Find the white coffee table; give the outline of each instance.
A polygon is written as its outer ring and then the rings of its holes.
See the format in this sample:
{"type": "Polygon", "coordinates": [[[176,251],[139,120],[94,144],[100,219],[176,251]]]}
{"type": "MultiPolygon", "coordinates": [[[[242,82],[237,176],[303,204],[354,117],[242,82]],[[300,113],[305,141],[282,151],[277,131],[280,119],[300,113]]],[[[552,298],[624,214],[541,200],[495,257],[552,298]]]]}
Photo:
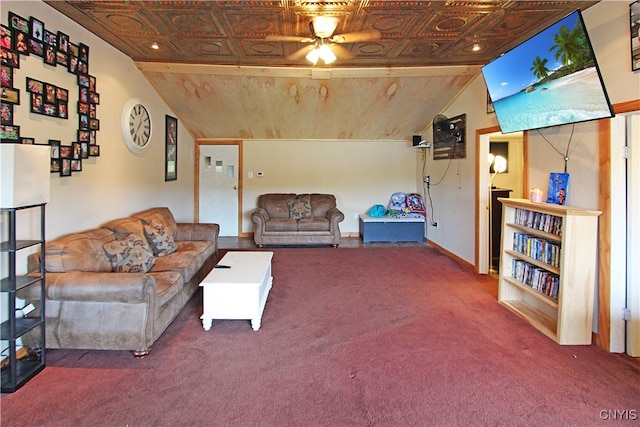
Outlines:
{"type": "Polygon", "coordinates": [[[236,251],[226,253],[217,265],[226,266],[231,268],[214,268],[205,278],[200,285],[203,289],[203,313],[201,317],[204,330],[209,332],[213,323],[213,319],[249,319],[254,331],[259,330],[264,309],[269,291],[272,286],[271,263],[273,252],[259,251],[236,251]]]}

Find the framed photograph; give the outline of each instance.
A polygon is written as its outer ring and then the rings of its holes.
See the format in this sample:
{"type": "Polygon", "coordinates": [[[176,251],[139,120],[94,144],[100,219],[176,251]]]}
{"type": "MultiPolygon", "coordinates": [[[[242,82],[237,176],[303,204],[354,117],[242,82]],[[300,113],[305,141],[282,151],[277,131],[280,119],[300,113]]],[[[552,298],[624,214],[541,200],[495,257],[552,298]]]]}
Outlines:
{"type": "Polygon", "coordinates": [[[47,103],[45,102],[43,106],[43,111],[44,115],[50,116],[52,117],[57,116],[57,109],[56,104],[51,103],[47,103]]]}
{"type": "Polygon", "coordinates": [[[636,0],[636,1],[630,4],[630,23],[631,45],[631,57],[632,71],[640,70],[640,0],[636,0]]]}
{"type": "Polygon", "coordinates": [[[13,43],[13,50],[21,54],[25,55],[29,55],[28,40],[28,34],[18,30],[14,28],[13,43]]]}
{"type": "Polygon", "coordinates": [[[71,171],[73,172],[77,172],[82,171],[82,160],[80,159],[72,159],[71,162],[71,171]]]}
{"type": "Polygon", "coordinates": [[[78,75],[77,79],[77,83],[79,87],[80,86],[84,88],[89,88],[90,82],[89,76],[83,75],[78,75]]]}
{"type": "Polygon", "coordinates": [[[95,119],[89,118],[89,129],[92,130],[99,130],[100,128],[100,121],[97,119],[95,119]]]}
{"type": "Polygon", "coordinates": [[[56,64],[64,67],[68,67],[68,55],[65,53],[58,51],[56,51],[56,64]]]}
{"type": "Polygon", "coordinates": [[[100,156],[100,146],[98,145],[89,145],[89,156],[94,157],[100,156]]]}
{"type": "Polygon", "coordinates": [[[53,32],[46,29],[44,31],[44,35],[43,42],[48,45],[52,46],[55,49],[57,49],[58,42],[57,41],[57,33],[53,32]]]}
{"type": "Polygon", "coordinates": [[[89,120],[88,115],[80,114],[79,117],[79,129],[82,130],[89,130],[89,120]]]}
{"type": "Polygon", "coordinates": [[[12,12],[9,12],[9,24],[11,28],[19,31],[29,36],[29,21],[26,19],[12,12]]]}
{"type": "Polygon", "coordinates": [[[61,141],[59,140],[53,140],[49,139],[48,143],[51,147],[51,152],[50,150],[51,158],[54,159],[59,159],[60,157],[60,153],[61,141]]]}
{"type": "Polygon", "coordinates": [[[100,97],[98,93],[89,91],[88,93],[88,97],[89,103],[97,105],[100,104],[100,97]]]}
{"type": "Polygon", "coordinates": [[[548,203],[560,205],[566,205],[566,202],[568,194],[569,174],[567,173],[550,173],[550,177],[549,182],[546,202],[548,203]]]}
{"type": "Polygon", "coordinates": [[[78,102],[78,108],[77,110],[78,114],[85,114],[85,115],[89,114],[90,111],[89,104],[84,102],[78,102]]]}
{"type": "Polygon", "coordinates": [[[32,93],[31,96],[31,100],[30,109],[31,113],[44,114],[44,108],[43,95],[38,93],[32,93]]]}
{"type": "Polygon", "coordinates": [[[59,31],[57,33],[57,48],[58,52],[63,52],[61,53],[67,54],[69,49],[69,36],[66,34],[59,31]]]}
{"type": "Polygon", "coordinates": [[[93,130],[89,131],[89,141],[90,145],[96,145],[97,143],[97,132],[96,130],[93,130]]]}
{"type": "Polygon", "coordinates": [[[77,69],[78,64],[78,60],[77,57],[73,56],[70,56],[68,64],[68,72],[72,74],[77,74],[78,68],[77,69]]]}
{"type": "Polygon", "coordinates": [[[56,108],[57,106],[57,113],[58,117],[64,119],[68,119],[68,103],[65,101],[57,101],[56,108]]]}
{"type": "Polygon", "coordinates": [[[0,111],[0,120],[2,125],[13,125],[13,105],[11,104],[6,103],[2,102],[1,104],[0,111]]]}
{"type": "Polygon", "coordinates": [[[71,159],[67,158],[61,158],[60,161],[60,176],[71,176],[72,171],[71,168],[71,159]]]}
{"type": "Polygon", "coordinates": [[[13,87],[13,70],[12,68],[5,65],[1,65],[0,68],[0,73],[1,87],[13,87]]]}
{"type": "Polygon", "coordinates": [[[30,39],[29,42],[29,52],[34,55],[41,57],[44,57],[44,46],[43,42],[34,39],[30,39]]]}
{"type": "Polygon", "coordinates": [[[11,68],[20,68],[20,55],[16,52],[10,49],[7,49],[3,47],[1,49],[1,60],[0,65],[5,65],[11,68]]]}
{"type": "Polygon", "coordinates": [[[165,118],[165,181],[170,181],[177,180],[177,166],[178,122],[176,118],[166,115],[165,118]]]}
{"type": "Polygon", "coordinates": [[[59,156],[62,160],[62,158],[67,159],[71,159],[72,157],[72,146],[60,145],[60,156],[59,156]]]}
{"type": "Polygon", "coordinates": [[[50,172],[53,173],[58,173],[60,172],[61,164],[61,160],[58,158],[52,158],[50,164],[50,172]]]}
{"type": "Polygon", "coordinates": [[[84,159],[88,159],[89,157],[89,143],[87,142],[80,142],[81,148],[81,158],[84,159]]]}
{"type": "Polygon", "coordinates": [[[60,87],[56,87],[55,95],[57,101],[63,101],[67,102],[68,100],[68,90],[60,87]]]}
{"type": "Polygon", "coordinates": [[[55,67],[57,64],[56,59],[55,48],[54,46],[45,44],[44,52],[44,56],[43,60],[45,64],[50,65],[55,67]]]}
{"type": "Polygon", "coordinates": [[[14,125],[0,125],[0,140],[3,142],[20,142],[20,126],[14,125]]]}
{"type": "Polygon", "coordinates": [[[21,144],[34,145],[35,143],[35,138],[31,137],[20,137],[20,140],[21,144]]]}
{"type": "Polygon", "coordinates": [[[27,92],[39,94],[43,94],[44,92],[44,83],[38,80],[28,77],[26,77],[26,82],[27,92]]]}
{"type": "Polygon", "coordinates": [[[84,62],[88,64],[89,58],[89,47],[83,43],[79,43],[79,52],[78,56],[79,60],[84,62]]]}
{"type": "Polygon", "coordinates": [[[88,75],[89,85],[89,91],[94,92],[96,91],[96,80],[95,76],[88,75]]]}
{"type": "Polygon", "coordinates": [[[7,103],[18,105],[20,104],[20,90],[15,88],[3,87],[2,86],[1,91],[0,101],[7,103]]]}
{"type": "Polygon", "coordinates": [[[89,142],[90,140],[90,134],[88,130],[78,130],[77,134],[78,138],[77,137],[78,141],[83,142],[89,142]]]}
{"type": "Polygon", "coordinates": [[[0,24],[0,46],[4,49],[10,50],[13,49],[13,33],[12,29],[8,27],[3,24],[0,24]]]}
{"type": "Polygon", "coordinates": [[[82,87],[80,87],[79,90],[79,101],[81,102],[88,103],[89,99],[88,92],[88,88],[82,87]]]}
{"type": "Polygon", "coordinates": [[[78,63],[77,69],[77,73],[81,75],[87,75],[88,73],[88,65],[86,62],[79,60],[78,63]]]}
{"type": "Polygon", "coordinates": [[[45,102],[50,103],[54,103],[56,100],[56,86],[46,83],[44,85],[44,98],[45,102]]]}
{"type": "Polygon", "coordinates": [[[71,146],[72,148],[72,159],[81,159],[82,157],[82,150],[81,143],[79,142],[72,142],[71,146]]]}
{"type": "Polygon", "coordinates": [[[41,21],[31,16],[30,21],[30,32],[31,38],[38,41],[43,42],[44,32],[44,23],[41,21]]]}

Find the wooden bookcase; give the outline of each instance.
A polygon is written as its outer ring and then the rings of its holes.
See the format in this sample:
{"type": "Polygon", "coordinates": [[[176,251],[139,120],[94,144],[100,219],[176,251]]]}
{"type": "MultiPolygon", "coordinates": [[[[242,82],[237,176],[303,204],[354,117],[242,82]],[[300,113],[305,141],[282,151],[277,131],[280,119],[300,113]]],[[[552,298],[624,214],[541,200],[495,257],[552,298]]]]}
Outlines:
{"type": "Polygon", "coordinates": [[[526,199],[498,198],[503,206],[503,211],[498,301],[526,320],[543,333],[560,344],[567,345],[589,345],[592,341],[593,304],[595,295],[598,217],[602,212],[544,203],[533,203],[526,199]]]}

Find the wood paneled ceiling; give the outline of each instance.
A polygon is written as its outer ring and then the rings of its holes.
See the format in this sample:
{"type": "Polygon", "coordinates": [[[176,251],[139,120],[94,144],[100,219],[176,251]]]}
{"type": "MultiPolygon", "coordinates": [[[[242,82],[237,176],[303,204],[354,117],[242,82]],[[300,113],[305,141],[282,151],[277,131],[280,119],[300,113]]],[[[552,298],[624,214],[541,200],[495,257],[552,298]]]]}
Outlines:
{"type": "MultiPolygon", "coordinates": [[[[360,0],[245,0],[239,1],[45,1],[50,5],[132,58],[143,73],[195,138],[409,140],[428,127],[432,117],[441,112],[480,72],[480,67],[572,11],[589,7],[597,1],[514,1],[478,0],[474,1],[360,0]],[[304,43],[266,40],[268,36],[310,37],[309,21],[316,14],[340,18],[335,34],[375,30],[380,33],[380,39],[339,45],[347,50],[350,57],[340,56],[332,65],[312,66],[303,56],[290,58],[304,43]],[[160,47],[156,50],[150,48],[155,42],[160,47]],[[473,45],[478,44],[481,49],[474,52],[473,45]]],[[[486,100],[480,98],[476,107],[482,108],[486,100]]]]}

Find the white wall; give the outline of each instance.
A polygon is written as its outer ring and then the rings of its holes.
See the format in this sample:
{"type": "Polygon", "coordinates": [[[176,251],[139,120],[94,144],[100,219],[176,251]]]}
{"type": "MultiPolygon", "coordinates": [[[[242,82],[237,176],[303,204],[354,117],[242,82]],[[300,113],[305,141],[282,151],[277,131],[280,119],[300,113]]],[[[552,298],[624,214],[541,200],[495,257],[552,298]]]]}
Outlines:
{"type": "MultiPolygon", "coordinates": [[[[47,240],[67,233],[95,227],[104,222],[153,206],[169,206],[178,220],[192,220],[194,215],[193,200],[193,162],[194,140],[179,124],[178,180],[164,183],[164,156],[165,114],[174,115],[129,58],[41,1],[2,1],[2,23],[6,24],[9,10],[27,19],[32,15],[44,22],[46,29],[67,33],[73,43],[82,42],[90,47],[89,73],[97,78],[97,91],[100,95],[100,104],[97,109],[100,126],[97,141],[100,146],[100,156],[84,160],[82,171],[69,177],[60,177],[56,174],[51,175],[51,200],[47,207],[47,240]],[[122,107],[130,97],[140,98],[150,109],[153,127],[151,145],[147,152],[136,156],[126,148],[121,135],[120,122],[122,107]]],[[[40,57],[22,55],[20,67],[14,71],[14,86],[21,90],[21,104],[14,109],[14,123],[21,126],[21,135],[35,137],[37,143],[45,143],[50,139],[61,140],[65,146],[78,139],[76,135],[78,124],[77,110],[78,89],[75,76],[67,72],[65,68],[45,65],[40,57]],[[24,85],[27,76],[69,89],[69,120],[63,120],[29,113],[29,98],[24,85]]]]}
{"type": "Polygon", "coordinates": [[[358,221],[354,216],[366,212],[375,204],[387,205],[392,192],[416,192],[415,177],[417,173],[415,158],[418,154],[409,141],[310,141],[250,140],[244,142],[243,163],[243,232],[253,232],[250,214],[255,208],[258,196],[263,193],[276,192],[306,193],[311,192],[335,194],[339,208],[345,215],[345,220],[339,225],[342,233],[358,233],[358,221]],[[258,171],[264,172],[264,177],[255,177],[258,171]],[[254,174],[254,179],[247,179],[250,171],[254,174]]]}

